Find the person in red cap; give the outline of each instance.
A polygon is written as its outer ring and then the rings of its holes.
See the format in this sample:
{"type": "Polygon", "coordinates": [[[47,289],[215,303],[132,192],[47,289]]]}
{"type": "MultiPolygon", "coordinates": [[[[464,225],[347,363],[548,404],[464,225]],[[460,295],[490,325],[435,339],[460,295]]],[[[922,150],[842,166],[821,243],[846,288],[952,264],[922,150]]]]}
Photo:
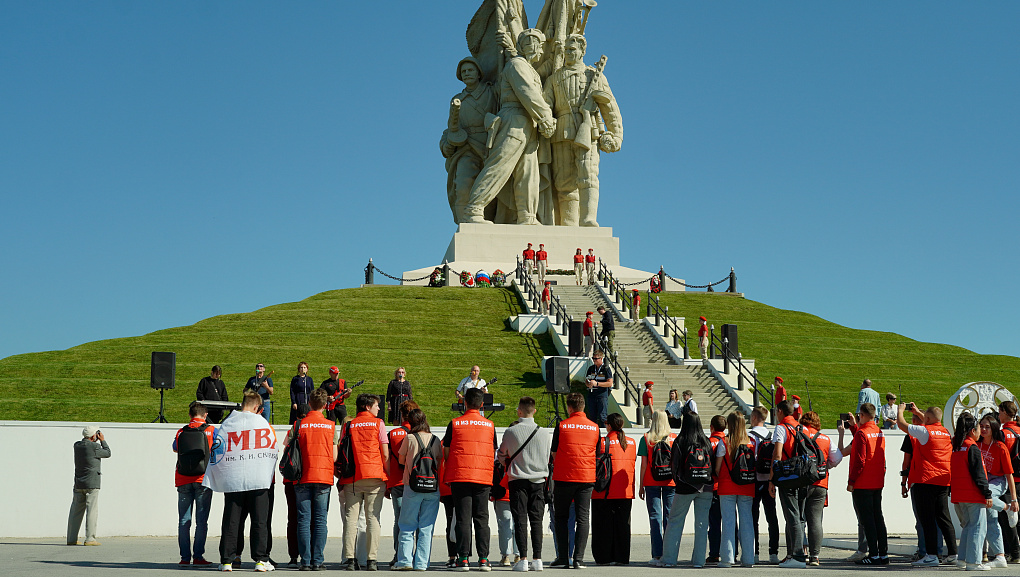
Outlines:
{"type": "Polygon", "coordinates": [[[799,422],[801,417],[803,416],[803,410],[800,404],[800,397],[797,395],[790,395],[793,402],[793,408],[794,412],[793,415],[795,419],[799,422]]]}
{"type": "Polygon", "coordinates": [[[698,330],[699,348],[702,359],[708,359],[709,331],[706,317],[700,316],[699,318],[700,322],[700,326],[698,330]]]}
{"type": "Polygon", "coordinates": [[[783,379],[777,375],[774,380],[774,395],[773,404],[774,406],[781,402],[785,401],[787,399],[787,395],[785,387],[783,385],[783,379]]]}
{"type": "Polygon", "coordinates": [[[588,253],[585,257],[585,264],[588,277],[588,285],[595,285],[596,269],[596,258],[592,248],[588,248],[588,253]]]}
{"type": "Polygon", "coordinates": [[[653,381],[646,381],[644,384],[644,391],[642,395],[642,408],[644,420],[645,423],[651,423],[652,415],[654,411],[653,398],[652,390],[654,383],[653,381]]]}
{"type": "Polygon", "coordinates": [[[584,357],[590,357],[592,353],[592,349],[594,345],[594,331],[593,312],[588,310],[582,329],[584,353],[584,357]]]}
{"type": "Polygon", "coordinates": [[[632,289],[632,306],[630,312],[630,316],[632,321],[638,321],[640,318],[640,300],[641,302],[640,291],[637,289],[632,289]]]}
{"type": "Polygon", "coordinates": [[[530,276],[534,274],[535,260],[535,252],[532,248],[532,243],[528,243],[526,248],[523,252],[523,260],[526,274],[530,276]]]}
{"type": "Polygon", "coordinates": [[[326,408],[325,416],[333,421],[342,423],[347,415],[344,399],[350,394],[350,390],[345,387],[345,381],[338,378],[339,370],[336,366],[332,366],[329,370],[330,377],[321,383],[319,388],[324,390],[329,397],[329,401],[326,408]]]}
{"type": "MultiPolygon", "coordinates": [[[[541,297],[540,306],[541,314],[548,315],[551,304],[551,282],[545,281],[541,297]]],[[[540,274],[542,273],[542,269],[540,267],[540,274]]]]}
{"type": "Polygon", "coordinates": [[[545,277],[547,269],[547,261],[548,255],[544,248],[544,244],[539,243],[539,250],[535,253],[537,268],[539,279],[539,284],[541,285],[545,283],[545,277]]]}
{"type": "Polygon", "coordinates": [[[584,269],[584,257],[581,248],[577,248],[573,259],[576,284],[580,287],[582,284],[583,275],[584,269]]]}

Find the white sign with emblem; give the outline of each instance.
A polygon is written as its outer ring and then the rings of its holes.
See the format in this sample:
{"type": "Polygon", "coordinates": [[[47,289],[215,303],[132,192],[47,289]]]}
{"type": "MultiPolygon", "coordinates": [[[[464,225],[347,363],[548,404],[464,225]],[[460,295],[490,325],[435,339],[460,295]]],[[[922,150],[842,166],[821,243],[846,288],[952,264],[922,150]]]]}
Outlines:
{"type": "Polygon", "coordinates": [[[956,420],[963,412],[968,411],[976,418],[981,418],[985,413],[992,412],[998,416],[998,405],[1004,401],[1017,401],[1012,393],[999,383],[981,381],[969,383],[963,386],[950,397],[943,412],[943,424],[952,435],[954,433],[956,420]]]}

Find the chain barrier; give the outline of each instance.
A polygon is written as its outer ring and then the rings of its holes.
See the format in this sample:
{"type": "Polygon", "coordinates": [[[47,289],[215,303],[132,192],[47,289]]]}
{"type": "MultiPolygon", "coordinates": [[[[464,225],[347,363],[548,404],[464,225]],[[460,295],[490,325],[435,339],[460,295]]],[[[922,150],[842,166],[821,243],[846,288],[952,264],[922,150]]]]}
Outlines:
{"type": "Polygon", "coordinates": [[[687,288],[691,288],[695,289],[706,288],[719,285],[730,280],[730,277],[728,276],[721,280],[714,283],[709,284],[705,285],[691,285],[684,283],[684,282],[674,278],[667,273],[666,272],[665,276],[676,283],[681,285],[687,288]]]}
{"type": "Polygon", "coordinates": [[[659,275],[654,275],[646,279],[631,283],[624,283],[617,281],[617,285],[624,287],[633,286],[650,282],[650,281],[659,275]]]}
{"type": "Polygon", "coordinates": [[[432,273],[416,279],[409,279],[397,277],[388,274],[383,271],[376,266],[375,265],[374,271],[379,273],[388,278],[396,281],[407,282],[417,282],[428,279],[432,276],[432,273]]]}

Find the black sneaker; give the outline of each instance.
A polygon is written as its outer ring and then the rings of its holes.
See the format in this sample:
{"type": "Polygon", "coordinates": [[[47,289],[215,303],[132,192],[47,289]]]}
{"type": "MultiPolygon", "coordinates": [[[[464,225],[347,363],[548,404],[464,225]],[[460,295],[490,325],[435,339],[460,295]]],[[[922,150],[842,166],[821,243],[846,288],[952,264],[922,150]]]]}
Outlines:
{"type": "Polygon", "coordinates": [[[486,572],[490,572],[492,568],[490,564],[487,559],[483,558],[479,559],[478,566],[479,571],[486,572]]]}
{"type": "Polygon", "coordinates": [[[870,557],[870,556],[853,562],[857,565],[877,565],[881,564],[879,557],[870,557]]]}
{"type": "Polygon", "coordinates": [[[367,560],[366,566],[366,570],[369,571],[377,571],[378,569],[378,565],[376,560],[367,560]]]}
{"type": "Polygon", "coordinates": [[[460,571],[470,571],[470,566],[469,561],[466,557],[465,559],[457,559],[456,564],[455,570],[460,571]]]}
{"type": "Polygon", "coordinates": [[[341,566],[341,570],[351,571],[355,571],[360,569],[357,561],[355,558],[351,558],[344,561],[341,566]]]}
{"type": "Polygon", "coordinates": [[[313,571],[314,569],[312,566],[308,565],[301,565],[298,570],[301,571],[313,571]]]}
{"type": "Polygon", "coordinates": [[[554,568],[568,568],[569,564],[566,559],[557,558],[549,564],[549,567],[554,568]]]}
{"type": "Polygon", "coordinates": [[[584,565],[582,561],[578,559],[575,559],[572,565],[572,569],[587,569],[586,565],[584,565]]]}
{"type": "Polygon", "coordinates": [[[890,564],[890,560],[888,556],[883,556],[885,557],[879,557],[876,564],[881,565],[888,565],[890,564]]]}
{"type": "Polygon", "coordinates": [[[711,556],[706,559],[706,563],[718,563],[721,557],[717,556],[711,556]]]}
{"type": "Polygon", "coordinates": [[[456,568],[457,561],[456,557],[452,557],[448,559],[448,560],[445,564],[445,568],[448,569],[452,569],[456,568]]]}

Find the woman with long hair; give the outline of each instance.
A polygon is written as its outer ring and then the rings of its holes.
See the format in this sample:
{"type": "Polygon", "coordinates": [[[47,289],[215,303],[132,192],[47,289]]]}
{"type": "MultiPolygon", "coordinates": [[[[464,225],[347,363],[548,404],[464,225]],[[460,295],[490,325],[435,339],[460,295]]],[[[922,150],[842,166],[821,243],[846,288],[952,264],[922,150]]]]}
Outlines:
{"type": "MultiPolygon", "coordinates": [[[[669,515],[663,540],[663,554],[661,560],[664,567],[674,567],[677,562],[681,537],[687,515],[693,504],[695,516],[694,545],[691,560],[695,568],[704,567],[707,555],[708,535],[708,519],[712,501],[712,482],[710,478],[706,484],[692,485],[682,482],[676,484],[674,496],[669,515]]],[[[695,412],[684,416],[680,431],[673,443],[671,451],[672,455],[674,478],[682,478],[685,470],[690,467],[701,466],[708,467],[710,462],[702,464],[690,461],[703,455],[709,461],[711,445],[702,428],[700,417],[695,412]]]]}
{"type": "Polygon", "coordinates": [[[406,369],[403,367],[398,367],[394,373],[394,377],[388,385],[386,395],[386,401],[388,417],[389,422],[394,425],[400,425],[399,419],[400,415],[400,407],[403,402],[413,399],[413,396],[410,382],[406,380],[406,369]]]}
{"type": "Polygon", "coordinates": [[[416,492],[408,480],[419,452],[425,458],[434,459],[437,471],[441,463],[443,453],[439,439],[431,433],[426,416],[419,407],[408,412],[407,419],[409,426],[408,434],[400,446],[398,460],[404,467],[404,490],[399,521],[399,534],[396,563],[392,568],[398,570],[427,570],[429,566],[433,531],[440,504],[440,495],[438,491],[428,492],[416,492]]]}
{"type": "Polygon", "coordinates": [[[721,556],[718,566],[722,568],[730,567],[734,564],[735,536],[738,525],[742,567],[750,567],[754,565],[754,542],[753,521],[751,508],[754,496],[756,474],[750,474],[751,483],[739,484],[734,480],[734,468],[738,466],[738,457],[741,453],[753,455],[754,447],[747,434],[744,414],[734,411],[727,418],[728,435],[717,445],[715,472],[719,482],[718,491],[722,519],[721,528],[722,541],[721,556]]]}
{"type": "Polygon", "coordinates": [[[633,500],[636,457],[636,443],[625,435],[623,417],[617,413],[612,413],[607,418],[607,434],[600,442],[600,451],[608,452],[612,459],[612,474],[610,484],[607,491],[593,493],[591,502],[592,520],[592,551],[595,562],[600,565],[610,564],[617,565],[629,565],[631,536],[630,521],[633,500]]]}
{"type": "Polygon", "coordinates": [[[962,528],[957,565],[968,570],[987,570],[991,568],[982,563],[982,546],[986,537],[987,523],[987,516],[984,509],[993,507],[992,494],[989,486],[980,448],[977,442],[980,438],[980,432],[977,420],[968,412],[964,412],[957,420],[952,446],[951,467],[953,474],[951,480],[951,501],[955,504],[962,528]]]}
{"type": "MultiPolygon", "coordinates": [[[[641,475],[639,485],[639,497],[645,501],[649,517],[652,558],[649,564],[653,566],[661,566],[663,543],[662,533],[665,528],[675,490],[675,483],[671,477],[664,481],[654,480],[651,473],[653,453],[658,449],[660,443],[664,443],[668,451],[677,435],[670,430],[669,417],[664,410],[653,411],[648,432],[640,440],[636,454],[641,457],[641,475]]],[[[677,391],[673,390],[671,396],[677,391]]]]}
{"type": "Polygon", "coordinates": [[[1005,554],[1001,528],[998,522],[998,513],[1004,510],[1016,511],[1017,500],[1010,454],[996,414],[990,412],[983,416],[979,424],[980,438],[978,444],[988,478],[988,482],[992,497],[993,507],[985,510],[986,518],[989,565],[993,567],[1004,568],[1008,566],[1005,554]]]}
{"type": "Polygon", "coordinates": [[[681,425],[681,421],[684,404],[681,400],[677,389],[671,389],[668,394],[668,400],[665,406],[665,410],[669,420],[669,426],[672,428],[679,428],[681,425]]]}

